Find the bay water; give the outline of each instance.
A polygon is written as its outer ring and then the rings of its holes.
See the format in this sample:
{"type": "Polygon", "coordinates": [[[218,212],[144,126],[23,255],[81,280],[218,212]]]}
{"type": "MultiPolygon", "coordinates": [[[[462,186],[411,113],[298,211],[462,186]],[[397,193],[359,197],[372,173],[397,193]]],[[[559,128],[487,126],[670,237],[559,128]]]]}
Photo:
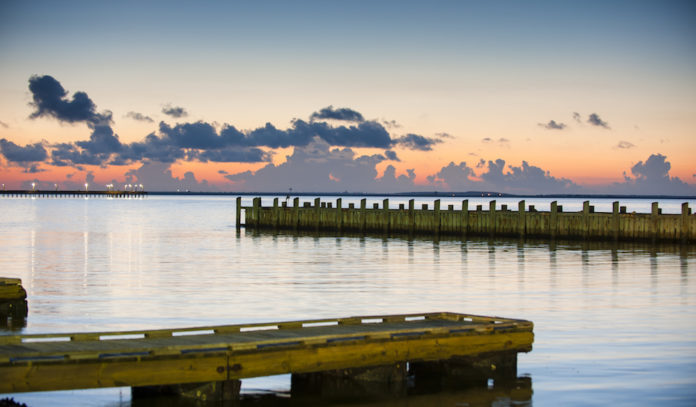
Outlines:
{"type": "MultiPolygon", "coordinates": [[[[139,199],[73,198],[0,198],[0,276],[21,278],[28,293],[29,314],[24,328],[0,327],[0,334],[148,329],[384,314],[446,311],[526,319],[535,322],[534,350],[519,356],[518,375],[531,383],[533,394],[526,405],[657,405],[696,406],[696,249],[695,245],[501,239],[444,239],[368,236],[358,237],[260,232],[235,228],[234,196],[162,196],[139,199]]],[[[129,388],[27,393],[1,395],[32,406],[131,406],[129,388]]],[[[354,400],[352,405],[424,406],[429,405],[482,405],[467,391],[382,401],[354,400]]],[[[289,388],[289,375],[243,380],[243,394],[285,394],[289,388]]],[[[650,199],[621,199],[629,212],[650,212],[650,199]]],[[[682,200],[659,199],[663,213],[679,213],[682,200]]],[[[566,211],[581,210],[583,198],[557,199],[566,211]]],[[[368,207],[387,198],[394,208],[410,198],[394,197],[368,197],[368,207]]],[[[596,211],[610,212],[612,199],[591,199],[596,211]]],[[[517,405],[505,394],[491,398],[487,405],[517,405]]],[[[552,198],[526,199],[539,210],[548,210],[552,198]]],[[[487,209],[490,198],[469,198],[469,207],[481,204],[487,209]]],[[[516,209],[518,198],[497,198],[498,203],[516,209]]],[[[440,198],[445,209],[449,203],[461,208],[461,198],[440,198]]],[[[360,197],[343,197],[343,204],[359,203],[360,197]]],[[[416,197],[417,207],[436,198],[416,197]]],[[[322,201],[335,202],[336,196],[323,196],[322,201]]],[[[263,197],[263,205],[270,205],[274,197],[263,197]]],[[[250,205],[252,197],[243,198],[244,205],[250,205]]]]}

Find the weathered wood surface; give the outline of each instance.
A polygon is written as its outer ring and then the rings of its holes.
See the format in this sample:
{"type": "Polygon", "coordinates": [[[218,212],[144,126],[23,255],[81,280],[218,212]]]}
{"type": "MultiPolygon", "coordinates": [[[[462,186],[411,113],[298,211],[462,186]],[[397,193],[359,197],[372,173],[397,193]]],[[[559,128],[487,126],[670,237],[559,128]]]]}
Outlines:
{"type": "Polygon", "coordinates": [[[533,339],[533,324],[529,321],[448,313],[429,313],[405,315],[375,316],[257,324],[199,327],[185,329],[91,333],[19,335],[0,337],[0,393],[123,386],[144,386],[229,380],[288,373],[304,373],[335,369],[373,366],[412,361],[432,361],[495,352],[526,352],[531,350],[533,339]]]}
{"type": "Polygon", "coordinates": [[[280,206],[276,197],[272,207],[262,207],[260,198],[254,198],[252,206],[241,206],[241,199],[237,198],[237,227],[242,226],[241,211],[245,214],[244,226],[252,228],[313,231],[330,230],[337,233],[350,232],[389,234],[422,234],[456,236],[508,236],[590,240],[667,241],[690,243],[696,242],[696,217],[687,203],[682,204],[682,214],[663,214],[655,202],[650,213],[626,213],[624,208],[614,201],[612,213],[596,213],[589,201],[584,201],[582,212],[563,212],[562,207],[553,201],[549,212],[536,211],[532,205],[527,209],[525,201],[520,201],[517,210],[512,210],[504,206],[498,207],[495,200],[490,202],[487,211],[480,204],[474,210],[470,210],[468,200],[462,201],[461,210],[454,210],[452,204],[446,209],[440,208],[440,200],[435,200],[432,210],[425,204],[419,209],[414,208],[414,200],[410,200],[407,209],[403,204],[397,209],[389,208],[389,199],[384,199],[381,208],[375,203],[373,208],[367,208],[366,200],[362,199],[359,208],[352,205],[345,209],[339,201],[334,209],[331,202],[323,203],[316,198],[313,207],[309,202],[301,207],[296,197],[291,206],[284,202],[280,206]]]}

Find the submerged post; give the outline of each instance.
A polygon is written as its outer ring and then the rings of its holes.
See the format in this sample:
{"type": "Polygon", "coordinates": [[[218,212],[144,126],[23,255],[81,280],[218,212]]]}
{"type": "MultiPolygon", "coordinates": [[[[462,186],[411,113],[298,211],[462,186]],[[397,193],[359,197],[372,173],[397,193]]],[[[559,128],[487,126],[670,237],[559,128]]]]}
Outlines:
{"type": "Polygon", "coordinates": [[[612,238],[617,241],[619,237],[620,227],[620,220],[619,216],[620,208],[620,204],[617,200],[612,203],[612,219],[611,226],[612,238]]]}
{"type": "Polygon", "coordinates": [[[434,232],[436,236],[440,235],[441,222],[440,215],[440,200],[438,199],[434,201],[433,221],[434,231],[434,232]]]}
{"type": "Polygon", "coordinates": [[[550,235],[552,239],[556,237],[557,225],[557,214],[558,208],[557,201],[553,201],[550,205],[550,214],[549,231],[549,235],[550,235]]]}
{"type": "Polygon", "coordinates": [[[390,222],[389,203],[389,199],[384,199],[383,202],[383,215],[382,220],[384,223],[383,228],[383,232],[387,235],[389,234],[390,230],[390,222]]]}
{"type": "Polygon", "coordinates": [[[462,219],[461,232],[463,236],[464,236],[468,235],[469,229],[469,211],[468,206],[469,202],[468,199],[462,201],[461,217],[462,219]]]}
{"type": "Polygon", "coordinates": [[[410,199],[408,204],[409,204],[408,212],[409,222],[409,234],[412,235],[414,231],[415,225],[415,206],[414,199],[410,199]]]}

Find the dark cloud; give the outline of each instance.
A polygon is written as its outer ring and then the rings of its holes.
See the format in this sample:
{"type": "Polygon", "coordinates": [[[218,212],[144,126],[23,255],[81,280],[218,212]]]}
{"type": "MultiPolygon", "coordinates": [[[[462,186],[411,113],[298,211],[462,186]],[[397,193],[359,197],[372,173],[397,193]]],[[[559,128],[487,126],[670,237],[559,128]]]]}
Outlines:
{"type": "Polygon", "coordinates": [[[63,143],[52,146],[50,165],[61,166],[71,166],[79,168],[80,165],[92,165],[101,166],[105,165],[111,154],[109,153],[92,153],[80,148],[74,144],[68,143],[63,143]]]}
{"type": "Polygon", "coordinates": [[[317,112],[312,113],[310,117],[310,121],[321,120],[336,120],[358,122],[363,122],[365,120],[362,114],[352,109],[348,108],[338,108],[334,109],[331,105],[322,109],[317,112]]]}
{"type": "Polygon", "coordinates": [[[385,157],[389,160],[394,161],[400,161],[400,160],[397,155],[396,152],[389,150],[388,150],[384,152],[385,157]]]}
{"type": "Polygon", "coordinates": [[[441,133],[436,133],[435,136],[441,139],[450,139],[454,138],[454,136],[448,133],[444,132],[439,132],[441,133]]]}
{"type": "Polygon", "coordinates": [[[33,164],[26,168],[25,168],[23,172],[26,173],[38,173],[46,171],[47,170],[39,168],[37,164],[33,164]]]}
{"type": "Polygon", "coordinates": [[[150,117],[137,112],[131,111],[124,116],[126,117],[138,121],[148,122],[151,123],[155,121],[150,117]]]}
{"type": "Polygon", "coordinates": [[[271,160],[269,154],[257,148],[246,148],[242,149],[232,148],[225,148],[227,149],[205,150],[197,153],[189,158],[193,159],[194,158],[202,162],[206,162],[210,161],[215,162],[244,162],[248,163],[255,162],[267,162],[271,160]]]}
{"type": "Polygon", "coordinates": [[[189,114],[188,113],[183,107],[176,106],[172,106],[168,104],[169,105],[165,105],[162,109],[162,113],[163,113],[170,116],[174,118],[178,118],[185,117],[189,114]]]}
{"type": "Polygon", "coordinates": [[[36,118],[46,116],[55,118],[61,121],[71,123],[84,122],[92,125],[107,124],[111,122],[111,112],[97,113],[95,105],[85,92],[74,92],[72,99],[67,98],[68,93],[57,80],[50,76],[38,76],[34,75],[29,80],[29,88],[32,94],[33,104],[35,110],[30,116],[30,118],[36,118]]]}
{"type": "Polygon", "coordinates": [[[568,126],[562,122],[558,122],[558,123],[554,120],[550,120],[549,122],[545,124],[543,123],[539,123],[538,125],[547,129],[552,130],[562,130],[564,129],[568,126]]]}
{"type": "Polygon", "coordinates": [[[420,135],[414,134],[407,134],[407,135],[394,139],[394,144],[403,146],[412,150],[431,151],[433,145],[437,144],[442,142],[442,140],[433,138],[428,138],[420,135]]]}
{"type": "Polygon", "coordinates": [[[582,122],[581,117],[581,115],[577,112],[573,112],[573,118],[576,122],[580,123],[582,122]]]}
{"type": "Polygon", "coordinates": [[[616,148],[625,149],[630,149],[635,147],[636,146],[632,143],[627,141],[619,141],[619,142],[616,146],[616,148]]]}
{"type": "Polygon", "coordinates": [[[587,122],[595,126],[603,127],[607,129],[609,129],[610,128],[607,122],[603,121],[596,113],[592,113],[588,118],[587,122]]]}
{"type": "Polygon", "coordinates": [[[48,156],[48,154],[42,143],[38,143],[27,145],[23,147],[3,138],[4,139],[0,139],[0,152],[8,161],[24,165],[28,165],[30,163],[43,162],[48,156]]]}

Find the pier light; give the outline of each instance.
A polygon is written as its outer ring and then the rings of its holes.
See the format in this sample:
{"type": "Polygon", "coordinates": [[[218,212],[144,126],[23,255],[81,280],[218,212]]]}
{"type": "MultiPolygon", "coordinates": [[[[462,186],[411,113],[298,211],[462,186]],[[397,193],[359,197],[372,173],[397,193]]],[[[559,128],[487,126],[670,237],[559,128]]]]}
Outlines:
{"type": "Polygon", "coordinates": [[[88,183],[86,183],[84,184],[85,188],[86,193],[88,190],[88,183]]]}
{"type": "Polygon", "coordinates": [[[36,183],[34,182],[32,182],[32,191],[36,191],[35,190],[36,183]]]}
{"type": "Polygon", "coordinates": [[[143,184],[140,184],[139,186],[141,191],[144,191],[144,187],[143,184]]]}
{"type": "Polygon", "coordinates": [[[58,185],[56,184],[54,184],[54,188],[56,192],[58,189],[58,185]]]}

